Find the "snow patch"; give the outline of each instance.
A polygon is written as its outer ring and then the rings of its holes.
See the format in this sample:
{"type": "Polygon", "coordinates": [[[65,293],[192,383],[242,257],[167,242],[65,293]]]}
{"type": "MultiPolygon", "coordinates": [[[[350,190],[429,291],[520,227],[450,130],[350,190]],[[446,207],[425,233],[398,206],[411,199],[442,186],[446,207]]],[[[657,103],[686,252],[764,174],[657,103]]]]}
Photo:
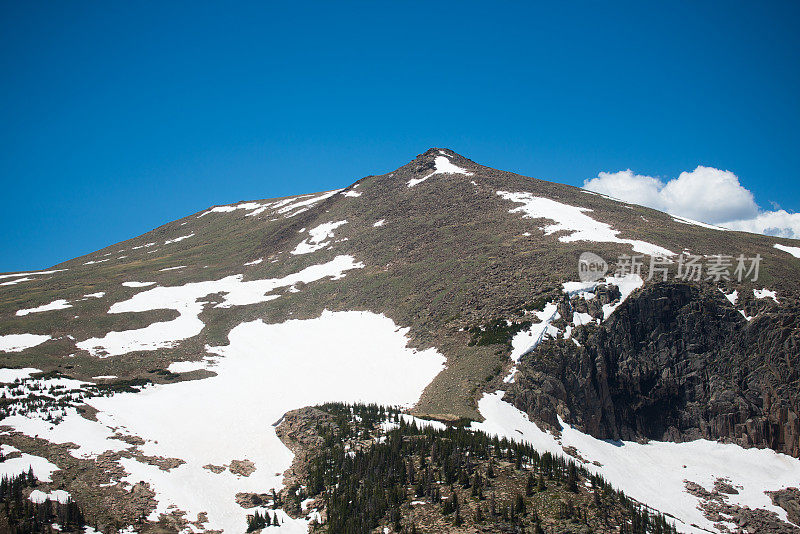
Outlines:
{"type": "Polygon", "coordinates": [[[465,170],[455,165],[444,155],[440,155],[435,158],[434,162],[435,170],[422,178],[418,178],[412,179],[407,182],[407,187],[411,188],[418,184],[423,182],[434,175],[439,174],[463,174],[467,176],[471,176],[474,174],[465,170]]]}
{"type": "Polygon", "coordinates": [[[606,277],[602,280],[590,282],[567,282],[563,284],[564,291],[570,298],[577,295],[582,296],[585,300],[590,300],[595,297],[594,292],[599,284],[611,284],[615,285],[619,288],[621,296],[618,302],[603,305],[604,316],[604,320],[608,318],[618,306],[622,304],[634,291],[644,285],[644,280],[638,275],[632,274],[628,274],[624,276],[612,276],[606,277]]]}
{"type": "Polygon", "coordinates": [[[291,253],[295,255],[310,253],[323,248],[330,244],[330,239],[334,237],[334,230],[347,223],[347,219],[341,221],[324,223],[312,229],[308,230],[310,237],[301,241],[291,253]]]}
{"type": "Polygon", "coordinates": [[[800,258],[800,247],[787,246],[779,244],[774,244],[774,248],[781,250],[788,253],[797,258],[800,258]]]}
{"type": "Polygon", "coordinates": [[[276,211],[277,214],[282,214],[286,217],[292,217],[305,211],[316,204],[342,191],[342,189],[338,189],[332,191],[320,194],[307,199],[289,203],[276,211]]]}
{"type": "Polygon", "coordinates": [[[137,288],[146,287],[148,286],[155,285],[155,282],[144,282],[130,281],[128,282],[124,282],[123,281],[122,286],[126,287],[137,288]]]}
{"type": "Polygon", "coordinates": [[[23,278],[18,278],[13,280],[1,283],[0,282],[0,286],[8,286],[17,284],[23,282],[34,280],[34,278],[26,277],[21,277],[23,278]]]}
{"type": "Polygon", "coordinates": [[[173,239],[167,240],[164,243],[165,245],[168,244],[176,243],[194,236],[196,234],[192,233],[189,233],[191,234],[184,235],[173,239]]]}
{"type": "Polygon", "coordinates": [[[738,290],[734,290],[734,291],[728,294],[726,294],[720,287],[720,292],[722,292],[725,297],[731,302],[731,304],[735,306],[738,300],[738,290]]]}
{"type": "MultiPolygon", "coordinates": [[[[41,457],[25,453],[20,454],[22,455],[12,458],[6,458],[4,462],[0,462],[0,478],[5,477],[12,477],[27,472],[32,469],[35,477],[40,481],[45,482],[52,482],[51,474],[59,469],[56,465],[41,457]]],[[[4,455],[14,452],[19,452],[19,450],[9,445],[3,444],[0,449],[4,455]]]]}
{"type": "Polygon", "coordinates": [[[32,502],[39,504],[49,500],[53,502],[58,502],[65,505],[71,497],[67,491],[63,490],[56,490],[46,493],[38,489],[32,491],[29,498],[32,502]]]}
{"type": "Polygon", "coordinates": [[[22,272],[7,274],[0,275],[0,279],[12,278],[32,276],[38,276],[60,272],[68,270],[66,269],[58,269],[56,270],[42,271],[26,272],[22,272]]]}
{"type": "MultiPolygon", "coordinates": [[[[235,205],[226,205],[214,207],[199,215],[198,218],[200,218],[211,213],[229,213],[241,209],[247,211],[258,210],[262,210],[270,204],[262,204],[254,202],[247,202],[235,205]]],[[[246,215],[254,215],[250,213],[246,215]]]]}
{"type": "Polygon", "coordinates": [[[244,263],[244,266],[250,266],[259,264],[263,262],[263,258],[259,258],[255,260],[254,260],[244,263]]]}
{"type": "Polygon", "coordinates": [[[536,316],[541,322],[533,324],[529,330],[518,332],[512,339],[512,351],[510,355],[511,360],[515,363],[525,354],[531,351],[543,341],[548,335],[555,337],[559,330],[550,323],[560,318],[557,309],[558,307],[556,303],[549,303],[545,305],[544,310],[535,312],[536,316]]]}
{"type": "Polygon", "coordinates": [[[730,231],[729,229],[702,222],[687,218],[673,215],[672,218],[675,222],[686,224],[699,226],[704,228],[722,231],[730,231]]]}
{"type": "Polygon", "coordinates": [[[0,336],[0,351],[7,352],[19,352],[39,345],[52,338],[48,335],[24,334],[10,334],[0,336]]]}
{"type": "Polygon", "coordinates": [[[505,199],[523,205],[512,209],[510,213],[524,213],[527,218],[554,220],[555,224],[545,226],[542,229],[546,235],[566,231],[571,233],[559,237],[559,241],[563,242],[586,241],[623,243],[631,245],[634,251],[653,256],[671,256],[676,255],[667,249],[648,242],[638,240],[624,239],[617,237],[619,231],[613,229],[610,225],[595,220],[584,213],[593,211],[592,209],[573,206],[565,204],[543,197],[536,197],[532,193],[497,191],[498,195],[505,199]]]}
{"type": "Polygon", "coordinates": [[[382,219],[377,221],[371,226],[375,227],[379,227],[384,226],[385,222],[385,219],[382,219]]]}
{"type": "Polygon", "coordinates": [[[65,309],[73,306],[67,302],[69,301],[63,299],[59,299],[47,304],[46,304],[33,308],[23,309],[16,311],[16,316],[23,316],[27,315],[31,313],[37,313],[47,311],[65,309]]]}
{"type": "Polygon", "coordinates": [[[764,288],[760,290],[753,289],[753,291],[755,298],[760,299],[767,298],[771,298],[774,302],[779,303],[776,291],[764,288]]]}

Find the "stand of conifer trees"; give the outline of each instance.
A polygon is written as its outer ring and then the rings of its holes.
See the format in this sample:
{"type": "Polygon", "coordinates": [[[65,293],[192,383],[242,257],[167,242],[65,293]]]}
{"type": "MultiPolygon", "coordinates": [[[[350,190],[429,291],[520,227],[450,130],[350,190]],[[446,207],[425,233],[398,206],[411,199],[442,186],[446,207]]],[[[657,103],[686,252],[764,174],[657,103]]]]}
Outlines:
{"type": "MultiPolygon", "coordinates": [[[[459,427],[451,427],[441,430],[406,422],[395,409],[371,405],[327,404],[319,407],[335,417],[337,432],[329,426],[318,428],[326,444],[309,465],[306,491],[309,497],[321,497],[328,515],[322,530],[333,533],[350,534],[368,533],[385,521],[389,521],[397,532],[420,532],[416,525],[404,523],[400,507],[415,496],[441,506],[441,513],[458,526],[465,522],[457,488],[469,491],[468,495],[478,502],[476,514],[469,516],[477,522],[502,521],[514,524],[524,532],[523,517],[535,533],[543,532],[536,510],[529,513],[523,493],[528,496],[545,489],[550,484],[556,484],[571,492],[579,492],[578,482],[581,478],[588,479],[594,492],[595,504],[613,502],[627,519],[621,526],[621,534],[672,534],[676,531],[663,515],[653,513],[614,489],[604,480],[569,460],[549,453],[540,454],[528,443],[518,443],[459,427]],[[501,460],[511,463],[516,470],[527,471],[527,482],[510,501],[498,504],[492,492],[488,505],[483,503],[488,480],[494,477],[494,463],[501,460]],[[379,425],[389,420],[396,426],[370,445],[349,451],[344,443],[353,439],[371,439],[379,425]]],[[[576,509],[569,500],[560,513],[563,518],[587,519],[585,510],[576,509]]]]}
{"type": "Polygon", "coordinates": [[[272,516],[267,510],[263,515],[257,510],[253,515],[248,517],[248,525],[247,532],[251,532],[271,526],[280,526],[280,523],[277,512],[272,516]]]}
{"type": "Polygon", "coordinates": [[[47,500],[42,503],[35,503],[25,496],[23,489],[36,486],[36,481],[33,470],[10,478],[5,476],[0,479],[0,515],[4,515],[9,527],[9,534],[51,534],[56,532],[83,532],[85,521],[80,509],[75,502],[70,499],[65,503],[47,500]],[[52,528],[54,523],[59,525],[59,531],[52,528]]]}

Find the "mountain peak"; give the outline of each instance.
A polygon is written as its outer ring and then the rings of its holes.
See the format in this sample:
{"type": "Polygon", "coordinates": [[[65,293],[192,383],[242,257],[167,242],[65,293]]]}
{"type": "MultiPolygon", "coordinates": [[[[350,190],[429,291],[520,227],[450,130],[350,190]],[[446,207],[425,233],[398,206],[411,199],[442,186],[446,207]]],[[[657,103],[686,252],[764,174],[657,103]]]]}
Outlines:
{"type": "Polygon", "coordinates": [[[417,156],[417,159],[424,160],[434,160],[436,157],[441,156],[447,157],[449,159],[461,159],[463,160],[468,159],[462,156],[454,151],[448,148],[436,147],[431,147],[423,153],[417,156]]]}

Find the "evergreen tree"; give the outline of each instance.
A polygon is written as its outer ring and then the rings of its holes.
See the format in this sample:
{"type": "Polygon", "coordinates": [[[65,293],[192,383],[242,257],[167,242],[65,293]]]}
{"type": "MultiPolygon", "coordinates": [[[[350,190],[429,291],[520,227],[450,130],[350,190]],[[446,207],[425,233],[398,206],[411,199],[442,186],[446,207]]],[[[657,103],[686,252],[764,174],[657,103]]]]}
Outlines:
{"type": "Polygon", "coordinates": [[[463,519],[460,514],[460,511],[457,507],[455,511],[454,521],[454,525],[456,526],[460,526],[464,523],[463,519]]]}
{"type": "Polygon", "coordinates": [[[568,470],[567,487],[569,491],[577,493],[578,489],[577,482],[578,484],[578,478],[577,469],[574,463],[570,462],[568,470]]]}
{"type": "Polygon", "coordinates": [[[536,483],[532,473],[533,472],[529,472],[527,477],[526,486],[526,496],[532,496],[535,492],[536,483]]]}
{"type": "Polygon", "coordinates": [[[515,501],[514,508],[516,513],[520,515],[526,515],[526,507],[525,502],[521,494],[517,494],[515,501]]]}
{"type": "Polygon", "coordinates": [[[475,515],[475,522],[480,523],[481,523],[485,520],[483,513],[482,508],[479,504],[478,506],[475,515]]]}

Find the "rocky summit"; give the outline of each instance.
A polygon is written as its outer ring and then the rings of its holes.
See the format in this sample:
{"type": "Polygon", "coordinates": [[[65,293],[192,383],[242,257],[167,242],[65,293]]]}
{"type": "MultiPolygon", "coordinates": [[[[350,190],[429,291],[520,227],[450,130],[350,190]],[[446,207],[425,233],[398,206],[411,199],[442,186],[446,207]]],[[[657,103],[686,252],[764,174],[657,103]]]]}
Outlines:
{"type": "Polygon", "coordinates": [[[445,148],[432,148],[390,173],[363,177],[345,189],[215,206],[101,250],[40,271],[0,274],[0,473],[0,532],[498,532],[798,532],[800,464],[800,241],[725,230],[576,188],[485,167],[445,148]]]}

